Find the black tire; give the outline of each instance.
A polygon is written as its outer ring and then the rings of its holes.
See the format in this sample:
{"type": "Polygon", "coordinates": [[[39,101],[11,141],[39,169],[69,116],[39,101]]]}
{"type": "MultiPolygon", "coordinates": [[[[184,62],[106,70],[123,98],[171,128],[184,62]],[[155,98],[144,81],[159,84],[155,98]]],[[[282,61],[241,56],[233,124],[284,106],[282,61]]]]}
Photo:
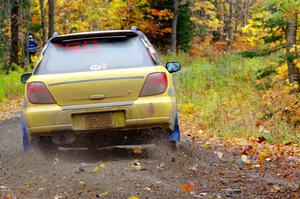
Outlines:
{"type": "Polygon", "coordinates": [[[52,153],[58,150],[58,146],[52,142],[51,137],[47,136],[39,136],[37,137],[30,137],[30,146],[31,150],[36,150],[41,151],[47,153],[52,153]]]}

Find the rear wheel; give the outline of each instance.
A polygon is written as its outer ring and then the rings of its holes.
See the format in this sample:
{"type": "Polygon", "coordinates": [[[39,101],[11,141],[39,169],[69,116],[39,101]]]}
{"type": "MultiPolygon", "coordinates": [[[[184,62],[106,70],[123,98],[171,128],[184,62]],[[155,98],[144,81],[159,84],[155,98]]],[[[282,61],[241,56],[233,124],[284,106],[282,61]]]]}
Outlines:
{"type": "Polygon", "coordinates": [[[49,153],[50,152],[54,152],[58,149],[57,145],[53,143],[50,136],[30,136],[30,147],[33,149],[39,150],[40,151],[49,153]]]}

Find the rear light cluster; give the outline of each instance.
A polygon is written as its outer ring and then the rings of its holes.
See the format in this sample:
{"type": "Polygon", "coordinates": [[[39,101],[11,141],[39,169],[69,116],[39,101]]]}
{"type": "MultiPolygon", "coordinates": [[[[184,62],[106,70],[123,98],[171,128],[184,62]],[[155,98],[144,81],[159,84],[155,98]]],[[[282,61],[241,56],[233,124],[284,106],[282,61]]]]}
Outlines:
{"type": "Polygon", "coordinates": [[[163,93],[167,90],[168,86],[168,81],[166,73],[162,72],[160,73],[155,73],[149,74],[145,82],[141,92],[140,95],[141,96],[145,96],[158,95],[163,93]]]}
{"type": "Polygon", "coordinates": [[[31,104],[54,104],[55,102],[54,98],[52,96],[47,88],[44,83],[40,82],[32,82],[27,84],[27,98],[31,104]]]}

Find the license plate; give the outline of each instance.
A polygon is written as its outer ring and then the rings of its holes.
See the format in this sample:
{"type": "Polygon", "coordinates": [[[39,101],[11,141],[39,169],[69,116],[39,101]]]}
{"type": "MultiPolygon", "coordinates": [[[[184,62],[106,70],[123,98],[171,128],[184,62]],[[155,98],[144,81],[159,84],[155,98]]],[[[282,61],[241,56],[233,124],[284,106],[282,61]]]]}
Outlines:
{"type": "Polygon", "coordinates": [[[99,114],[87,115],[85,117],[85,128],[88,129],[97,129],[113,127],[113,113],[101,113],[103,114],[99,114]]]}
{"type": "Polygon", "coordinates": [[[125,114],[122,110],[117,112],[111,112],[95,113],[81,114],[77,114],[72,116],[73,128],[75,130],[83,130],[104,129],[111,128],[124,127],[125,125],[125,114]]]}

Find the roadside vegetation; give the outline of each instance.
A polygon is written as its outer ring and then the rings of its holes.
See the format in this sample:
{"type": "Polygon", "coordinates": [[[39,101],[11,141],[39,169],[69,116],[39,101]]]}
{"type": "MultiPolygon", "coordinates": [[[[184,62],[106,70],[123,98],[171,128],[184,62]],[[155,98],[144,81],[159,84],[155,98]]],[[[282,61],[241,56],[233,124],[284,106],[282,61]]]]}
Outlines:
{"type": "Polygon", "coordinates": [[[25,85],[20,82],[20,77],[24,70],[20,68],[19,68],[15,71],[13,71],[8,74],[8,75],[3,72],[0,72],[0,104],[10,103],[8,102],[13,99],[20,98],[22,94],[23,96],[24,86],[25,85]]]}
{"type": "MultiPolygon", "coordinates": [[[[183,55],[177,57],[183,64],[183,70],[174,76],[179,110],[182,123],[193,120],[194,126],[192,133],[196,133],[201,132],[219,136],[253,138],[261,137],[271,143],[300,143],[300,139],[299,124],[300,120],[299,109],[299,95],[289,95],[289,85],[284,81],[279,81],[280,75],[280,70],[270,70],[272,63],[277,63],[280,58],[281,54],[279,53],[266,57],[245,58],[240,55],[235,53],[222,55],[213,62],[207,59],[187,58],[183,55]]],[[[165,57],[164,59],[172,60],[177,58],[165,57]]]]}
{"type": "MultiPolygon", "coordinates": [[[[279,53],[266,57],[245,58],[236,53],[220,55],[215,61],[210,61],[209,59],[193,57],[183,53],[176,55],[166,55],[162,56],[164,62],[173,60],[178,60],[183,66],[182,70],[174,75],[179,110],[182,123],[193,119],[195,127],[194,132],[202,132],[215,135],[229,137],[242,137],[246,138],[263,136],[267,142],[274,143],[300,143],[300,139],[299,124],[300,120],[299,107],[299,95],[289,95],[289,88],[285,82],[275,85],[273,79],[279,77],[280,70],[269,72],[270,63],[277,63],[281,53],[279,53]]],[[[24,86],[20,81],[20,77],[24,70],[20,68],[6,75],[3,71],[0,75],[0,104],[3,107],[11,101],[20,100],[24,92],[24,86]]]]}

